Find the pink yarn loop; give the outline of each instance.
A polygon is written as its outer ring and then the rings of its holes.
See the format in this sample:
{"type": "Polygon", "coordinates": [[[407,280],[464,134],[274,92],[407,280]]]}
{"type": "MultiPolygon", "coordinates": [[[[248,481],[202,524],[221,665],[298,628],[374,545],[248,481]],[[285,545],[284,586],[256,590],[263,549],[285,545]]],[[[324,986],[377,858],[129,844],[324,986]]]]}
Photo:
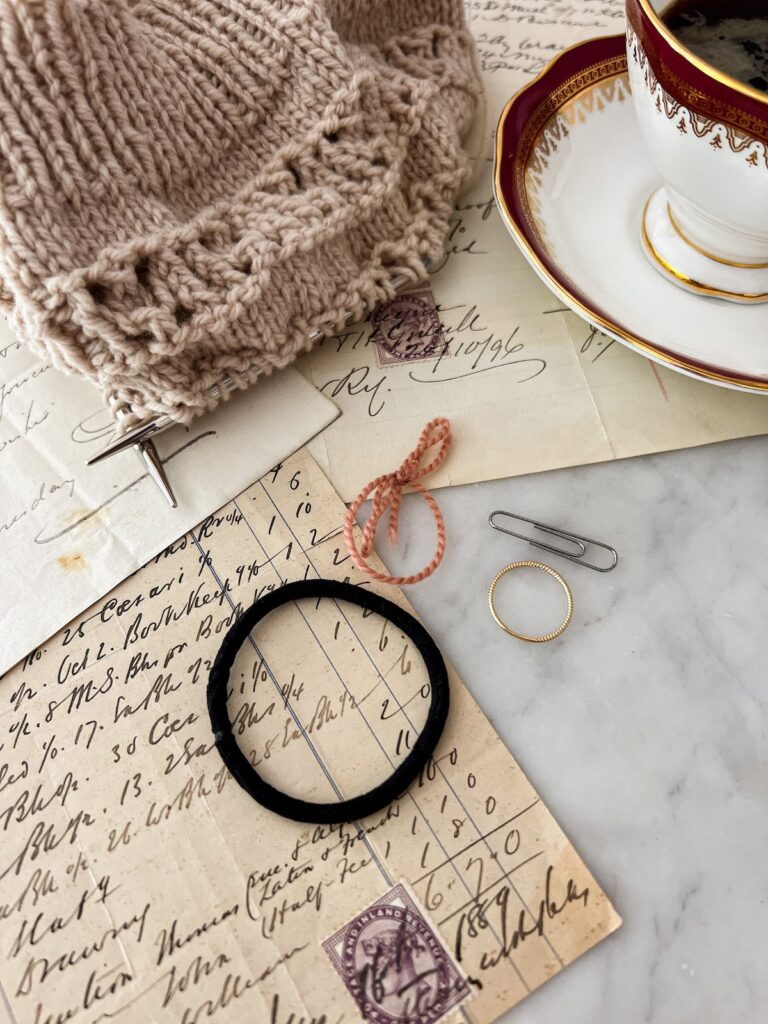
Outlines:
{"type": "Polygon", "coordinates": [[[378,581],[400,586],[419,582],[429,577],[439,566],[445,554],[446,540],[444,519],[435,498],[418,482],[439,467],[445,459],[452,444],[451,425],[446,418],[438,417],[427,424],[420,437],[418,445],[407,457],[397,471],[377,477],[363,489],[347,511],[344,523],[344,539],[352,561],[364,573],[378,581]],[[378,525],[385,512],[389,509],[389,543],[396,544],[403,488],[409,485],[423,496],[434,516],[437,529],[437,548],[433,561],[419,573],[404,577],[395,577],[373,570],[364,560],[371,554],[378,525]],[[358,550],[354,535],[357,511],[373,495],[371,513],[362,531],[361,543],[358,550]],[[439,450],[427,465],[420,465],[427,451],[439,445],[439,450]]]}

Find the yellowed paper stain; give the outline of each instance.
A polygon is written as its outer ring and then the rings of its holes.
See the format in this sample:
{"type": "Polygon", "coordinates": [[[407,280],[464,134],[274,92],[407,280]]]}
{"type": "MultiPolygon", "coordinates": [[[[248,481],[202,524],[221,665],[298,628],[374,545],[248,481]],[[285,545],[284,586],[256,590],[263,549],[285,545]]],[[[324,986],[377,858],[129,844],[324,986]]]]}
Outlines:
{"type": "Polygon", "coordinates": [[[84,555],[80,553],[73,553],[75,554],[60,556],[57,560],[60,567],[66,572],[79,572],[85,569],[88,564],[84,555]]]}

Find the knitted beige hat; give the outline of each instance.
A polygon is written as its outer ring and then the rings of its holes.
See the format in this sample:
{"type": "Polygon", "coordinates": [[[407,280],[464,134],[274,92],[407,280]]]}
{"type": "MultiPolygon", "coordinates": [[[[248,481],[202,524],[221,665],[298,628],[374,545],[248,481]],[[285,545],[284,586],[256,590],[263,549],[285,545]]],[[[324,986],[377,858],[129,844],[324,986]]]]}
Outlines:
{"type": "Polygon", "coordinates": [[[308,346],[307,336],[322,323],[340,324],[348,310],[360,317],[392,292],[391,277],[404,273],[414,280],[424,276],[424,261],[440,257],[448,219],[468,161],[461,147],[480,93],[475,51],[463,21],[462,0],[0,0],[0,301],[29,345],[56,365],[92,379],[127,425],[161,412],[183,422],[216,404],[207,389],[233,373],[243,385],[291,361],[308,346]]]}

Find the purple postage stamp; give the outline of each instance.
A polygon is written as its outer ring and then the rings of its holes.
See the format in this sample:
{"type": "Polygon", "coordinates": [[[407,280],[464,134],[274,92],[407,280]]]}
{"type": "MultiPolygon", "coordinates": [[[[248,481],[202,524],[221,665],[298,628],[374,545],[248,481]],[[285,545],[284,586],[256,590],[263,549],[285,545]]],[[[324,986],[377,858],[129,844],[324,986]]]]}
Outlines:
{"type": "Polygon", "coordinates": [[[378,305],[371,316],[371,339],[375,344],[381,366],[413,362],[437,357],[444,351],[446,344],[442,322],[431,290],[427,288],[416,292],[406,292],[378,305]]]}
{"type": "Polygon", "coordinates": [[[397,885],[322,944],[363,1016],[371,1024],[435,1024],[470,995],[470,987],[466,978],[417,904],[402,885],[397,885]]]}

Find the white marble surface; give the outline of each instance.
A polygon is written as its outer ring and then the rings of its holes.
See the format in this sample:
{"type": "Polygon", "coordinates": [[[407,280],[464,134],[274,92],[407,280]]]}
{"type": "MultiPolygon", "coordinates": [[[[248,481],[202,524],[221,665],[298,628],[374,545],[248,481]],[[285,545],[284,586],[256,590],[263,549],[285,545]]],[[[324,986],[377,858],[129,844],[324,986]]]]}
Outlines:
{"type": "MultiPolygon", "coordinates": [[[[623,928],[503,1018],[510,1024],[762,1024],[768,1014],[768,566],[766,439],[752,440],[439,492],[450,538],[445,562],[433,578],[409,590],[410,599],[624,918],[623,928]],[[622,555],[617,571],[602,576],[553,556],[541,557],[566,575],[575,597],[574,625],[559,640],[545,646],[528,646],[503,634],[488,615],[486,596],[490,579],[507,562],[538,557],[525,544],[490,531],[485,519],[494,508],[509,509],[612,542],[622,555]]],[[[419,566],[430,559],[434,528],[416,496],[406,499],[402,520],[402,558],[380,547],[391,567],[419,566]]],[[[545,633],[560,609],[556,583],[540,574],[515,580],[518,614],[545,633]]],[[[501,598],[511,610],[512,583],[501,598]]]]}

